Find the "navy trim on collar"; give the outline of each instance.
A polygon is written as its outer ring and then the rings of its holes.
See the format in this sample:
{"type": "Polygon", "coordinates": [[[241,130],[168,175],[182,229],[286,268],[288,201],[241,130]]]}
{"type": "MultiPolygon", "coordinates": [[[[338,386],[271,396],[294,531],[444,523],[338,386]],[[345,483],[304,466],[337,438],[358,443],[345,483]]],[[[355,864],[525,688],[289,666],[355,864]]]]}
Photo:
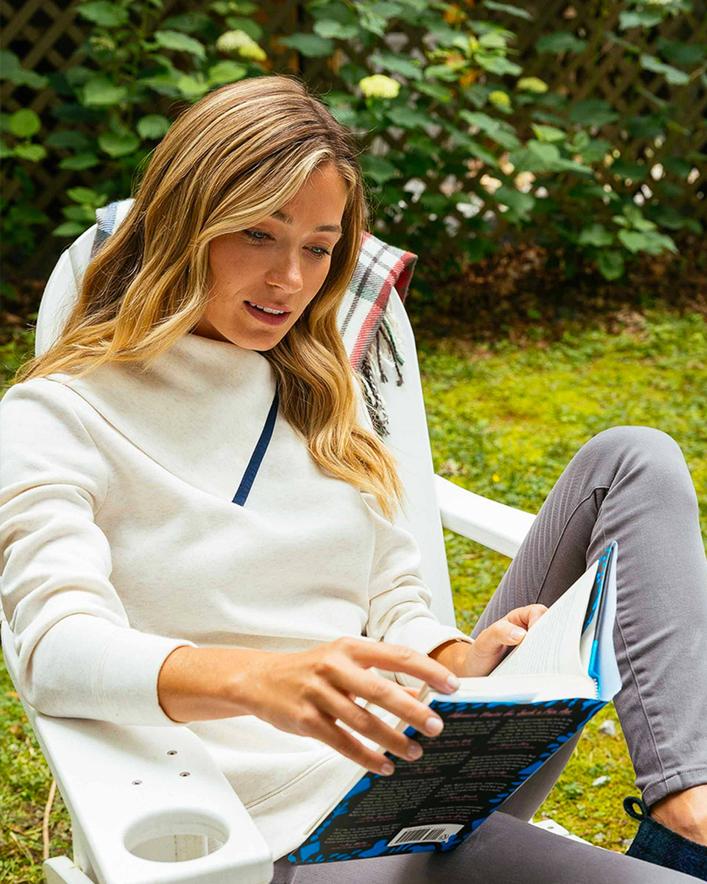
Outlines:
{"type": "Polygon", "coordinates": [[[262,431],[232,502],[240,506],[244,506],[272,436],[279,404],[279,398],[277,388],[262,431]]]}

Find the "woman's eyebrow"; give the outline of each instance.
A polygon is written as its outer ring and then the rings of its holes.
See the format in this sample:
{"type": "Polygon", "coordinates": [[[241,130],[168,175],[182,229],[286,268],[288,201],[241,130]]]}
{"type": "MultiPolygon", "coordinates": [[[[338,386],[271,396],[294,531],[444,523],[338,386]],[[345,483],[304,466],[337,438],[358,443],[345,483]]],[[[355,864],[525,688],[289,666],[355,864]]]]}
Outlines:
{"type": "MultiPolygon", "coordinates": [[[[278,210],[272,213],[272,217],[282,221],[287,224],[292,224],[294,219],[290,216],[278,210]]],[[[328,231],[340,233],[342,229],[340,225],[321,225],[313,229],[317,231],[328,231]]]]}

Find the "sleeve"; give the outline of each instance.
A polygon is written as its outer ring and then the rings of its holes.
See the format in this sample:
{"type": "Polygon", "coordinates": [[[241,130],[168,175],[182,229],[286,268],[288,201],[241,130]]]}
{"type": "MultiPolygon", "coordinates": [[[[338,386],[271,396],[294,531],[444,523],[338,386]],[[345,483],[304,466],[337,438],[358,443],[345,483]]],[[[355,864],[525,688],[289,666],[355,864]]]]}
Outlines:
{"type": "MultiPolygon", "coordinates": [[[[375,526],[376,537],[374,557],[369,586],[369,616],[365,634],[376,640],[408,646],[423,654],[428,654],[438,646],[450,640],[473,641],[469,636],[454,627],[441,624],[430,608],[432,594],[419,575],[420,553],[412,534],[384,517],[375,496],[364,492],[362,496],[371,513],[375,526]]],[[[398,672],[395,679],[400,683],[418,685],[419,680],[398,672]]]]}
{"type": "Polygon", "coordinates": [[[14,635],[22,695],[40,712],[51,716],[99,719],[121,724],[175,725],[158,704],[157,680],[162,663],[176,647],[194,644],[190,641],[143,633],[130,627],[125,610],[110,580],[112,567],[109,541],[94,520],[109,490],[109,470],[80,417],[84,402],[64,384],[40,377],[12,387],[0,404],[0,559],[2,608],[14,635]]]}

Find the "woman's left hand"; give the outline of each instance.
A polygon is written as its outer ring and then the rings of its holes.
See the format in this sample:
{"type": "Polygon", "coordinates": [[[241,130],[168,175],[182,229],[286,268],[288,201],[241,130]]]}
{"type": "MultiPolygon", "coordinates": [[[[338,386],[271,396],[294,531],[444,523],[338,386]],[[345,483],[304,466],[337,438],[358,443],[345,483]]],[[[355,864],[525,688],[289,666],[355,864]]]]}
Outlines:
{"type": "Polygon", "coordinates": [[[455,640],[446,643],[433,650],[429,655],[460,677],[472,677],[488,675],[504,657],[510,648],[522,642],[528,630],[547,610],[546,605],[534,604],[512,610],[502,618],[480,632],[472,644],[455,640]]]}

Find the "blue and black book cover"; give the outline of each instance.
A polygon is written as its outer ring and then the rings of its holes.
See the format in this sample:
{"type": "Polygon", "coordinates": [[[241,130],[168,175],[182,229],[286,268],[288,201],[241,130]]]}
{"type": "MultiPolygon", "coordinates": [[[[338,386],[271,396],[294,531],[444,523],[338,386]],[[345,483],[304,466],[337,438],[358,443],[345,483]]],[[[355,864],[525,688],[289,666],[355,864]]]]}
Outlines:
{"type": "Polygon", "coordinates": [[[390,778],[371,773],[364,775],[307,840],[287,857],[291,863],[309,864],[424,851],[444,852],[455,848],[605,704],[604,700],[568,699],[531,703],[497,702],[442,702],[434,699],[429,705],[445,720],[443,738],[429,738],[410,727],[404,732],[419,741],[424,751],[422,758],[412,763],[395,757],[396,771],[390,778]]]}
{"type": "MultiPolygon", "coordinates": [[[[288,858],[292,864],[312,864],[417,852],[445,852],[455,849],[531,777],[611,699],[622,684],[616,664],[612,636],[616,602],[616,543],[610,544],[596,563],[568,592],[581,589],[573,618],[551,621],[557,634],[575,635],[569,624],[571,619],[576,628],[576,662],[586,679],[584,696],[551,693],[541,700],[526,692],[501,700],[495,686],[491,698],[468,696],[450,700],[437,693],[428,704],[445,722],[440,736],[431,738],[408,726],[403,733],[417,740],[424,750],[421,758],[413,763],[386,753],[396,765],[392,776],[365,773],[288,858]]],[[[542,670],[535,676],[539,685],[547,676],[542,670]]]]}

